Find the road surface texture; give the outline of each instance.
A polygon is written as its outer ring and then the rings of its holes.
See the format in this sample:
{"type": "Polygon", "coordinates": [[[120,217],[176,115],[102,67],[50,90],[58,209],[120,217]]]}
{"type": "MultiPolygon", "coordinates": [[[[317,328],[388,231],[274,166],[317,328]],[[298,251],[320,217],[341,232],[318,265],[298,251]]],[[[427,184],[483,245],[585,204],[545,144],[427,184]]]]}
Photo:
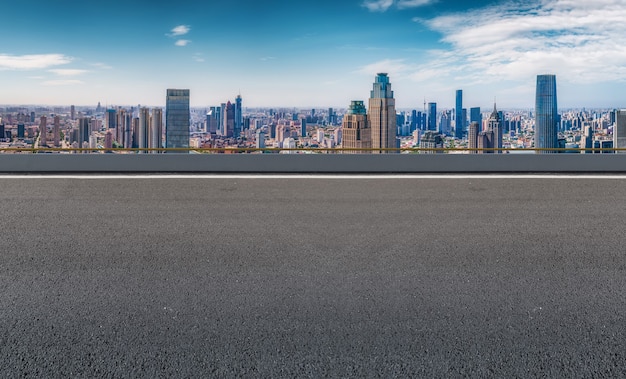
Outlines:
{"type": "Polygon", "coordinates": [[[388,377],[626,377],[626,179],[483,178],[313,179],[249,179],[238,177],[178,179],[65,179],[21,177],[0,179],[2,198],[0,272],[0,377],[388,377]]]}

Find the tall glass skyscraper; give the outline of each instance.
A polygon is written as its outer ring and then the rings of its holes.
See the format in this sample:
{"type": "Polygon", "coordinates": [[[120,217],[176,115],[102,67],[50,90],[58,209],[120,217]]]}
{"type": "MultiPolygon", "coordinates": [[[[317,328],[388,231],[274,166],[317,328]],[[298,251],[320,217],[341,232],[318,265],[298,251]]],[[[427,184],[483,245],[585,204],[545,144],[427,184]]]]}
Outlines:
{"type": "MultiPolygon", "coordinates": [[[[559,119],[557,109],[557,102],[556,79],[556,75],[537,75],[536,98],[536,104],[535,111],[536,115],[535,126],[535,148],[558,148],[558,135],[559,119]]],[[[537,151],[536,153],[542,154],[549,153],[554,153],[554,151],[537,151]]]]}
{"type": "Polygon", "coordinates": [[[189,89],[167,89],[166,108],[166,148],[189,148],[189,143],[190,135],[189,131],[190,123],[190,93],[189,89]]]}
{"type": "Polygon", "coordinates": [[[436,131],[437,129],[437,104],[435,103],[428,103],[428,113],[427,130],[436,131]]]}
{"type": "Polygon", "coordinates": [[[466,116],[463,115],[463,108],[462,104],[463,92],[462,90],[457,90],[456,93],[455,116],[455,138],[462,139],[465,131],[465,120],[466,116]]]}
{"type": "Polygon", "coordinates": [[[240,134],[243,130],[243,123],[242,102],[242,98],[239,94],[236,98],[234,113],[234,136],[238,138],[240,134]]]}
{"type": "MultiPolygon", "coordinates": [[[[371,145],[373,149],[390,148],[396,148],[396,120],[395,101],[387,73],[380,73],[376,76],[369,102],[369,107],[367,113],[367,117],[371,127],[371,145]]],[[[381,153],[381,151],[372,151],[375,153],[381,153]]]]}

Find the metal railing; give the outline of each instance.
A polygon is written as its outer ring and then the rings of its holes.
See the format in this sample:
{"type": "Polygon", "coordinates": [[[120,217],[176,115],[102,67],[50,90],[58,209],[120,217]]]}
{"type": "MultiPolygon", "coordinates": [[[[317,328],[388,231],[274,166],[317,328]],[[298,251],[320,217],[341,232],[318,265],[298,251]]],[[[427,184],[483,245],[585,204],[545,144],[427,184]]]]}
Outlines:
{"type": "Polygon", "coordinates": [[[473,154],[484,153],[488,154],[503,153],[522,153],[543,152],[567,154],[586,153],[609,153],[626,152],[626,148],[470,148],[462,147],[440,148],[420,148],[416,147],[406,148],[311,148],[307,147],[295,148],[264,148],[242,147],[192,148],[48,148],[9,147],[0,149],[0,153],[59,153],[63,152],[84,153],[180,153],[219,154],[239,154],[262,153],[299,152],[326,154],[335,154],[350,153],[354,154],[391,153],[462,153],[473,154]]]}

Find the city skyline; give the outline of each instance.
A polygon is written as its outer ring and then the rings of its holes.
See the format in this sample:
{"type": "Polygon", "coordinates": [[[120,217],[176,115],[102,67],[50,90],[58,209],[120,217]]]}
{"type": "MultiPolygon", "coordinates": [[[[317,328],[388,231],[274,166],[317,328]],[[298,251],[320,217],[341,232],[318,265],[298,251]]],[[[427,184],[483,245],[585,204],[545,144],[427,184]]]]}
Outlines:
{"type": "Polygon", "coordinates": [[[164,107],[163,94],[166,88],[190,88],[192,107],[216,105],[241,93],[247,107],[344,107],[353,100],[366,100],[371,76],[386,71],[393,82],[397,109],[421,109],[425,100],[446,108],[455,108],[454,90],[463,89],[463,106],[489,108],[495,96],[501,108],[533,108],[536,74],[556,74],[559,78],[559,106],[564,107],[624,107],[618,91],[626,78],[626,26],[621,22],[626,16],[626,2],[612,0],[584,1],[546,0],[525,2],[480,0],[467,5],[460,1],[438,0],[388,0],[310,1],[292,2],[277,0],[261,3],[239,0],[227,3],[211,2],[207,4],[184,0],[171,5],[156,7],[145,1],[122,2],[118,0],[96,5],[70,0],[61,4],[32,0],[7,4],[6,14],[22,14],[28,17],[9,17],[0,24],[0,31],[7,37],[0,51],[0,78],[5,86],[0,96],[0,104],[90,105],[99,102],[105,105],[141,104],[164,107]]]}

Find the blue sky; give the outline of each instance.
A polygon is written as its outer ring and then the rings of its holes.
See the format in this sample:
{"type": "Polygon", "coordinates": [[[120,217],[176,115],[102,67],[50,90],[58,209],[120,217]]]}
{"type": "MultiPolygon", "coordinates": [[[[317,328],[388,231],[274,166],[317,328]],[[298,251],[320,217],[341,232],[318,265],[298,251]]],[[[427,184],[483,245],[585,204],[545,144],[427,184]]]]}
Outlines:
{"type": "Polygon", "coordinates": [[[346,107],[351,100],[366,100],[376,72],[389,72],[398,108],[422,108],[424,100],[438,103],[442,108],[454,106],[454,90],[464,89],[464,106],[490,108],[495,97],[501,108],[533,107],[536,74],[557,74],[560,107],[625,107],[623,94],[626,67],[626,0],[453,1],[449,0],[331,0],[202,1],[180,0],[173,2],[126,1],[22,0],[3,4],[3,19],[0,23],[0,104],[59,104],[164,105],[166,88],[190,88],[192,106],[216,105],[242,94],[245,106],[346,107]]]}

